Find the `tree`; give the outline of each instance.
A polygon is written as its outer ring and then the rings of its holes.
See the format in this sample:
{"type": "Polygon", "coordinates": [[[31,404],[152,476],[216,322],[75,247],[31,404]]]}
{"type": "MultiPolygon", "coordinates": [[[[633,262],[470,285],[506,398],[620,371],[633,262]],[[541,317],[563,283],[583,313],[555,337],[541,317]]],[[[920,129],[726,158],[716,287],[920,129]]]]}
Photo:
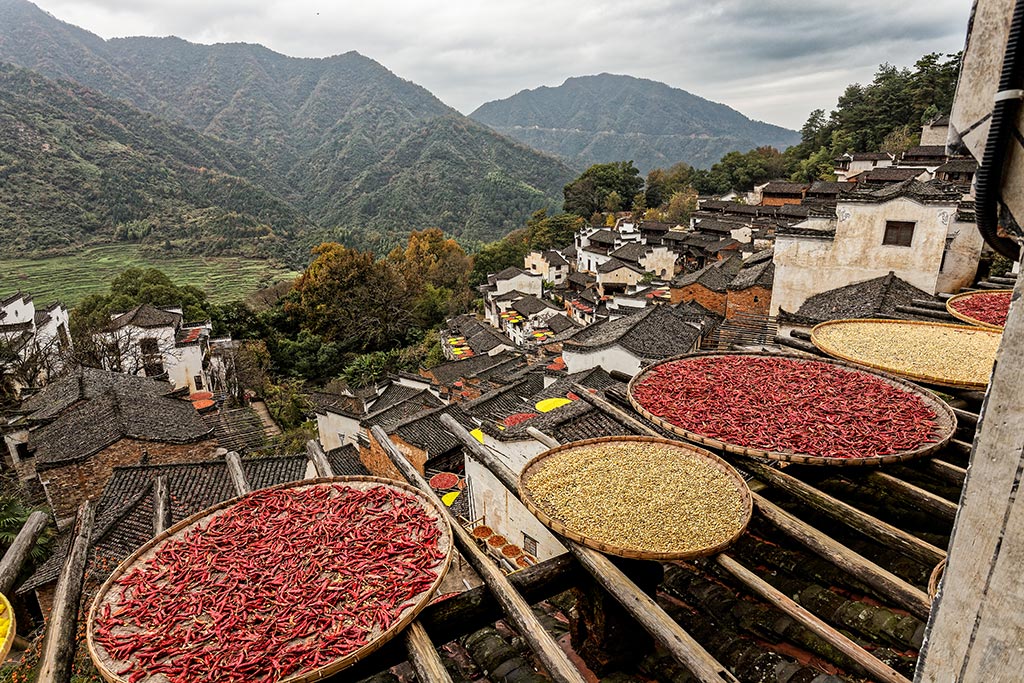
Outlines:
{"type": "Polygon", "coordinates": [[[412,308],[418,327],[428,328],[440,323],[447,317],[465,310],[470,302],[469,277],[472,261],[454,239],[446,238],[440,229],[432,228],[427,230],[411,232],[405,249],[396,248],[387,257],[404,279],[406,293],[412,300],[412,308]]]}
{"type": "Polygon", "coordinates": [[[630,210],[632,198],[644,188],[644,182],[632,161],[592,165],[577,179],[564,187],[564,211],[586,218],[596,212],[604,209],[609,195],[614,191],[620,199],[620,210],[630,210]]]}
{"type": "Polygon", "coordinates": [[[621,210],[623,206],[623,199],[617,191],[613,190],[606,195],[604,202],[604,210],[609,213],[615,213],[621,210]]]}
{"type": "Polygon", "coordinates": [[[667,222],[678,224],[689,224],[690,216],[697,207],[697,202],[698,194],[691,188],[675,192],[672,196],[665,214],[665,218],[667,222]]]}

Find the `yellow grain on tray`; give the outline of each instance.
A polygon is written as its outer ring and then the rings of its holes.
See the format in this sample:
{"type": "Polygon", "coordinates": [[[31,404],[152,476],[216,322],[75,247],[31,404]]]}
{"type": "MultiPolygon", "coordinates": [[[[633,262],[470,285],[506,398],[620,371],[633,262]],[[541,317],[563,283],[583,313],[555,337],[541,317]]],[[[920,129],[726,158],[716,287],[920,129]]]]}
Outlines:
{"type": "Polygon", "coordinates": [[[819,348],[830,355],[858,363],[866,364],[914,379],[942,384],[985,386],[988,382],[1001,336],[999,332],[968,326],[937,324],[917,324],[900,321],[867,320],[861,321],[851,320],[821,324],[813,330],[812,339],[819,348]]]}
{"type": "Polygon", "coordinates": [[[713,463],[687,449],[659,443],[622,441],[589,444],[565,450],[546,458],[523,483],[536,505],[571,531],[618,548],[649,553],[676,553],[693,552],[729,541],[743,528],[747,520],[741,484],[713,463]]]}

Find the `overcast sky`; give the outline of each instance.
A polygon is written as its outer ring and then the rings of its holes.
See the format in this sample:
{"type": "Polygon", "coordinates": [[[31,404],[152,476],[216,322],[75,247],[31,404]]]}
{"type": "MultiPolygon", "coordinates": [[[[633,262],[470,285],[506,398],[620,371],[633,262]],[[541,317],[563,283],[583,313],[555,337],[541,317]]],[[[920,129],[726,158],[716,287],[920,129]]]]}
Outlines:
{"type": "Polygon", "coordinates": [[[869,81],[879,62],[908,65],[927,52],[954,52],[962,49],[972,0],[638,0],[630,3],[622,0],[434,0],[347,1],[287,0],[34,0],[57,17],[103,36],[174,35],[196,42],[256,42],[291,56],[318,57],[355,50],[384,64],[396,74],[424,86],[448,104],[467,114],[486,101],[507,97],[523,89],[561,84],[567,77],[607,72],[650,78],[732,106],[750,117],[798,129],[813,108],[831,109],[847,83],[869,81]]]}

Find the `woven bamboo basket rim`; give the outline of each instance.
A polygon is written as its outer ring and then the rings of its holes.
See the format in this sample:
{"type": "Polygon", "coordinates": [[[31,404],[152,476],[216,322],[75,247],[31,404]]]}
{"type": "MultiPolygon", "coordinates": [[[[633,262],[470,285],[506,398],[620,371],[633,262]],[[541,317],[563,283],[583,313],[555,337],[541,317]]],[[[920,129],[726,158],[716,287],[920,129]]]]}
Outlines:
{"type": "MultiPolygon", "coordinates": [[[[427,511],[434,514],[441,535],[439,547],[445,555],[437,569],[437,577],[432,585],[415,599],[415,603],[403,613],[400,618],[362,647],[334,661],[310,671],[302,672],[280,679],[274,683],[310,683],[333,675],[374,653],[408,626],[428,604],[444,578],[451,563],[453,551],[452,531],[446,513],[421,491],[403,482],[372,476],[343,476],[300,480],[262,489],[224,501],[177,523],[149,541],[120,563],[97,592],[89,611],[86,635],[87,650],[102,678],[109,683],[128,683],[127,679],[115,674],[107,664],[123,663],[110,657],[94,642],[94,627],[99,609],[115,582],[138,561],[151,554],[158,545],[176,535],[213,518],[216,514],[249,496],[282,489],[307,488],[335,484],[350,484],[385,485],[415,495],[427,511]]],[[[166,680],[147,676],[142,683],[166,680]]]]}
{"type": "Polygon", "coordinates": [[[0,617],[2,617],[5,611],[8,616],[9,622],[6,632],[0,635],[0,662],[4,662],[12,647],[16,633],[16,621],[14,611],[6,595],[0,594],[0,617]]]}
{"type": "Polygon", "coordinates": [[[946,300],[945,305],[947,312],[954,317],[975,326],[999,331],[1003,331],[1004,326],[986,322],[972,317],[955,309],[952,305],[953,302],[973,297],[1003,294],[1009,294],[1012,296],[1014,290],[1010,289],[1000,289],[998,290],[986,290],[961,293],[953,296],[946,300]]]}
{"type": "Polygon", "coordinates": [[[787,353],[766,353],[755,351],[705,352],[685,354],[666,359],[648,367],[633,377],[627,387],[628,398],[635,409],[646,418],[664,429],[696,443],[744,456],[807,465],[845,467],[878,466],[903,462],[931,455],[947,444],[955,434],[957,423],[956,415],[948,405],[932,392],[908,381],[881,371],[866,368],[858,364],[838,360],[812,357],[787,353]],[[903,452],[880,456],[843,458],[815,456],[809,454],[773,451],[729,443],[682,428],[661,417],[652,414],[635,398],[634,388],[646,375],[661,365],[691,358],[749,356],[773,359],[781,358],[802,362],[815,362],[833,365],[849,370],[869,374],[921,399],[936,413],[936,441],[903,452]]]}
{"type": "Polygon", "coordinates": [[[930,574],[927,588],[927,592],[930,600],[934,601],[938,593],[939,586],[946,567],[947,558],[943,558],[933,569],[930,574]]]}
{"type": "Polygon", "coordinates": [[[633,559],[668,561],[691,559],[716,554],[726,549],[744,533],[751,518],[753,510],[752,496],[746,483],[736,470],[726,461],[710,451],[688,443],[658,437],[636,436],[620,436],[595,438],[569,443],[546,451],[532,458],[524,467],[518,479],[518,489],[522,500],[529,510],[546,526],[558,534],[578,543],[606,554],[633,559]],[[638,442],[659,444],[689,453],[693,457],[706,461],[732,480],[736,487],[743,509],[743,522],[731,537],[717,544],[693,550],[676,552],[656,552],[623,547],[587,536],[573,529],[560,520],[553,517],[535,501],[527,483],[531,475],[542,462],[562,452],[591,445],[610,442],[638,442]]]}
{"type": "Polygon", "coordinates": [[[989,383],[963,382],[914,372],[899,370],[861,360],[830,347],[821,341],[819,330],[842,324],[859,323],[902,325],[910,325],[953,328],[973,333],[1000,334],[995,330],[990,330],[978,326],[947,323],[884,319],[843,319],[820,323],[811,330],[811,341],[818,349],[834,358],[846,361],[862,368],[868,368],[915,381],[943,387],[970,390],[985,390],[989,383]]]}

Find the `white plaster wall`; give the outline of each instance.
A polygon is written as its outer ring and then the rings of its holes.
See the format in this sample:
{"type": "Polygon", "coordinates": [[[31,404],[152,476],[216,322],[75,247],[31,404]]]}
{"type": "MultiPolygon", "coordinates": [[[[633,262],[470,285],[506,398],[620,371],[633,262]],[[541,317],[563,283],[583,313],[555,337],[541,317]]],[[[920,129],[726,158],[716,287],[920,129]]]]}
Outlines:
{"type": "Polygon", "coordinates": [[[562,355],[567,367],[567,372],[571,374],[578,372],[595,368],[600,366],[609,372],[616,370],[632,376],[637,373],[641,366],[641,359],[619,346],[613,345],[596,351],[584,352],[564,347],[562,355]]]}
{"type": "Polygon", "coordinates": [[[984,240],[975,223],[971,222],[963,222],[952,220],[950,224],[949,234],[953,239],[947,250],[942,269],[937,278],[936,292],[957,293],[962,288],[972,284],[976,275],[984,240]]]}
{"type": "Polygon", "coordinates": [[[670,278],[674,276],[677,255],[671,251],[666,247],[654,247],[651,252],[644,257],[640,259],[640,264],[644,271],[654,273],[657,277],[670,278]]]}
{"type": "Polygon", "coordinates": [[[164,353],[164,368],[167,372],[169,380],[175,388],[188,387],[190,393],[209,390],[209,383],[207,375],[203,368],[204,344],[192,344],[186,346],[176,347],[169,353],[164,353]],[[197,374],[202,378],[202,388],[197,387],[194,379],[197,374]]]}
{"type": "Polygon", "coordinates": [[[317,412],[318,436],[321,444],[325,450],[331,450],[340,447],[345,444],[356,444],[359,431],[359,421],[350,417],[329,411],[323,413],[317,412]]]}
{"type": "Polygon", "coordinates": [[[7,314],[3,317],[2,324],[14,324],[34,321],[35,307],[32,300],[27,301],[23,298],[18,298],[1,309],[7,314]]]}
{"type": "Polygon", "coordinates": [[[597,281],[603,295],[603,286],[613,284],[624,284],[628,286],[635,286],[643,277],[643,275],[628,267],[622,267],[608,273],[598,273],[597,281]]]}
{"type": "MultiPolygon", "coordinates": [[[[783,235],[777,236],[775,251],[775,279],[770,313],[775,316],[781,308],[794,313],[810,296],[850,284],[884,276],[891,271],[909,283],[929,293],[935,293],[939,290],[938,277],[949,226],[955,214],[955,203],[941,204],[921,204],[909,198],[902,197],[883,204],[841,203],[837,207],[836,233],[834,240],[812,237],[783,235]],[[886,221],[911,221],[916,224],[911,247],[882,245],[886,221]]],[[[964,250],[971,242],[965,233],[964,250]]]]}
{"type": "Polygon", "coordinates": [[[516,290],[526,294],[533,294],[540,297],[542,293],[542,284],[543,280],[541,276],[523,273],[509,279],[496,282],[496,290],[492,295],[501,295],[511,291],[516,290]]]}

